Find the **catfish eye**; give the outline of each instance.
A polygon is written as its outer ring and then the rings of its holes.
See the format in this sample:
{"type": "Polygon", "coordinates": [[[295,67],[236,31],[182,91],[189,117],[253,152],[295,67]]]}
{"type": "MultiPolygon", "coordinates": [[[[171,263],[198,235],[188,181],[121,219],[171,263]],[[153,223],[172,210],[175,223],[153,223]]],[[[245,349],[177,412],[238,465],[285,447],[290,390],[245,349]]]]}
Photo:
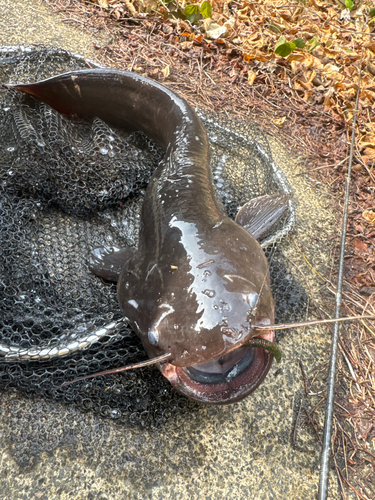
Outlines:
{"type": "Polygon", "coordinates": [[[250,309],[255,309],[258,303],[259,299],[259,295],[256,293],[251,293],[247,294],[243,294],[244,301],[247,303],[250,309]]]}
{"type": "Polygon", "coordinates": [[[151,328],[148,332],[148,340],[151,345],[157,346],[159,342],[159,333],[157,330],[153,330],[151,328]]]}

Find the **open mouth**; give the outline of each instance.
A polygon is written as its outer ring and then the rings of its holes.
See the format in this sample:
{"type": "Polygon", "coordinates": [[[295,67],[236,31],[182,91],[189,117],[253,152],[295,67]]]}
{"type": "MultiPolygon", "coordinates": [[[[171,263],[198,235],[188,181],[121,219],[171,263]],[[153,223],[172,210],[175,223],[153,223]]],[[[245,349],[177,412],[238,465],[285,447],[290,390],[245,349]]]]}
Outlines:
{"type": "Polygon", "coordinates": [[[229,404],[239,401],[255,390],[263,380],[271,367],[273,357],[271,353],[260,347],[241,346],[236,349],[220,357],[187,367],[180,367],[167,363],[161,366],[162,373],[178,391],[198,401],[214,404],[229,404]]]}
{"type": "Polygon", "coordinates": [[[254,349],[243,347],[239,347],[238,349],[218,358],[191,366],[184,368],[185,371],[192,380],[201,384],[215,385],[228,383],[234,378],[241,375],[250,365],[254,359],[254,349]]]}

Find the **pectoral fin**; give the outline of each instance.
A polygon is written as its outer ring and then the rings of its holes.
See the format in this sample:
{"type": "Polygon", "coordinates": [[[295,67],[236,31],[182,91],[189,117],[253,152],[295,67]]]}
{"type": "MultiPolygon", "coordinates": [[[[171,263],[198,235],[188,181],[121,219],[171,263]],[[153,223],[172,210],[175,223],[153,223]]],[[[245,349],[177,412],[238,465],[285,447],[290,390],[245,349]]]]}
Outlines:
{"type": "Polygon", "coordinates": [[[269,231],[269,230],[280,218],[284,214],[288,207],[288,203],[290,199],[290,195],[284,194],[275,194],[271,195],[265,195],[251,200],[240,208],[237,214],[235,221],[243,227],[258,240],[269,231]]]}
{"type": "Polygon", "coordinates": [[[117,283],[119,276],[121,270],[127,262],[134,254],[134,249],[129,247],[130,248],[121,249],[111,246],[113,247],[101,247],[94,250],[92,252],[89,259],[89,268],[92,273],[106,280],[117,283]]]}

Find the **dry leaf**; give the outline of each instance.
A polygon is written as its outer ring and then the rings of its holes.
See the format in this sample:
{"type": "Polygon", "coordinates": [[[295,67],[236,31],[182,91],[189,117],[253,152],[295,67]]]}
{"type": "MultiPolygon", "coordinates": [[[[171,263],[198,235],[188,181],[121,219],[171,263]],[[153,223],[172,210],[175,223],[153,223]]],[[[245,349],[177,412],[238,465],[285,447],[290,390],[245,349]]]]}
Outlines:
{"type": "Polygon", "coordinates": [[[368,166],[375,164],[375,149],[370,148],[366,148],[363,155],[362,156],[362,160],[365,165],[368,166]]]}
{"type": "Polygon", "coordinates": [[[355,238],[352,242],[355,248],[359,250],[367,250],[368,248],[365,242],[364,243],[361,239],[355,238]]]}
{"type": "Polygon", "coordinates": [[[342,97],[348,101],[350,101],[355,100],[356,94],[356,89],[353,88],[353,87],[348,90],[344,91],[343,90],[340,94],[342,97]]]}
{"type": "Polygon", "coordinates": [[[368,123],[367,122],[366,126],[370,131],[371,133],[375,134],[375,123],[370,123],[372,122],[368,123]]]}
{"type": "Polygon", "coordinates": [[[126,6],[129,10],[129,12],[133,15],[135,15],[137,11],[136,10],[134,6],[130,1],[131,0],[124,0],[124,2],[126,6]]]}
{"type": "Polygon", "coordinates": [[[315,57],[311,54],[306,53],[300,54],[293,54],[293,53],[288,56],[287,60],[291,63],[291,68],[294,73],[303,68],[308,69],[306,68],[322,69],[323,65],[319,59],[315,57]]]}
{"type": "Polygon", "coordinates": [[[362,418],[359,418],[361,419],[356,419],[358,434],[363,440],[366,440],[369,433],[372,430],[373,426],[373,421],[362,418]]]}
{"type": "MultiPolygon", "coordinates": [[[[140,0],[140,5],[141,3],[142,7],[141,11],[150,12],[151,12],[151,10],[156,8],[158,2],[156,1],[158,0],[140,0]]],[[[129,4],[132,5],[129,0],[125,0],[126,5],[129,7],[129,4]]]]}
{"type": "Polygon", "coordinates": [[[368,133],[361,137],[360,143],[362,147],[364,146],[375,147],[375,134],[373,133],[368,133]]]}
{"type": "Polygon", "coordinates": [[[182,49],[185,50],[190,50],[190,49],[193,45],[193,41],[184,41],[186,42],[181,42],[181,44],[180,44],[182,49]]]}
{"type": "Polygon", "coordinates": [[[311,83],[305,82],[301,80],[297,80],[294,84],[294,88],[298,90],[306,90],[308,91],[312,89],[313,88],[313,84],[311,83]]]}
{"type": "Polygon", "coordinates": [[[317,75],[316,71],[314,70],[310,70],[312,71],[306,73],[308,74],[304,76],[307,76],[307,82],[309,83],[313,83],[313,81],[317,75]]]}
{"type": "Polygon", "coordinates": [[[255,55],[252,53],[244,53],[243,56],[245,62],[249,62],[251,60],[255,59],[255,55]]]}
{"type": "Polygon", "coordinates": [[[170,72],[170,66],[168,65],[166,66],[164,66],[166,67],[162,69],[163,76],[166,78],[169,76],[170,72]]]}
{"type": "Polygon", "coordinates": [[[333,64],[326,64],[323,69],[323,74],[325,78],[336,81],[341,81],[344,79],[344,75],[340,72],[340,68],[337,66],[333,64]]]}
{"type": "Polygon", "coordinates": [[[206,33],[207,31],[213,22],[212,18],[204,18],[202,21],[203,28],[206,33]]]}
{"type": "Polygon", "coordinates": [[[221,26],[215,23],[212,23],[206,33],[207,38],[214,40],[228,36],[228,29],[225,25],[221,26]]]}
{"type": "Polygon", "coordinates": [[[375,65],[370,62],[368,62],[367,65],[367,69],[374,77],[375,75],[375,65]]]}
{"type": "Polygon", "coordinates": [[[278,118],[279,119],[274,119],[273,122],[276,126],[281,127],[282,127],[282,126],[286,119],[285,115],[284,117],[278,118]]]}
{"type": "Polygon", "coordinates": [[[326,94],[323,105],[324,105],[325,112],[326,111],[328,111],[334,103],[334,102],[331,98],[334,92],[334,90],[331,86],[326,94]]]}
{"type": "Polygon", "coordinates": [[[372,147],[367,147],[364,151],[364,156],[365,156],[373,161],[375,161],[375,142],[371,144],[372,147]]]}
{"type": "Polygon", "coordinates": [[[361,91],[361,95],[363,93],[366,98],[372,103],[374,103],[375,101],[375,92],[371,90],[367,89],[364,89],[362,93],[361,91]]]}
{"type": "Polygon", "coordinates": [[[373,210],[365,210],[362,214],[363,218],[370,223],[374,225],[375,225],[375,211],[373,210]]]}
{"type": "Polygon", "coordinates": [[[374,41],[370,41],[366,43],[365,42],[364,47],[365,47],[369,49],[373,52],[375,53],[375,43],[374,41]]]}
{"type": "Polygon", "coordinates": [[[255,79],[257,75],[253,70],[248,70],[248,81],[250,85],[253,85],[255,79]]]}

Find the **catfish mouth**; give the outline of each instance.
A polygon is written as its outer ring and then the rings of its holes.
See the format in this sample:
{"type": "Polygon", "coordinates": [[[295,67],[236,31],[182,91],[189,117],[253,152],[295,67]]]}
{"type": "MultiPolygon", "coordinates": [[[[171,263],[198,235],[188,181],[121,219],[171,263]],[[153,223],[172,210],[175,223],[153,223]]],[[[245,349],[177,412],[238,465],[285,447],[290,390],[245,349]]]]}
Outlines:
{"type": "MultiPolygon", "coordinates": [[[[273,355],[265,349],[243,345],[224,355],[204,362],[186,367],[181,367],[166,363],[160,367],[163,374],[178,391],[195,400],[206,403],[217,404],[229,404],[239,401],[255,390],[265,378],[272,364],[273,355]]],[[[274,334],[270,332],[262,337],[268,340],[273,340],[274,334]]]]}
{"type": "Polygon", "coordinates": [[[234,378],[241,375],[252,363],[254,359],[254,349],[246,347],[240,347],[235,350],[223,356],[201,363],[187,367],[184,369],[188,376],[194,381],[201,384],[216,385],[224,384],[229,382],[234,378]]]}

